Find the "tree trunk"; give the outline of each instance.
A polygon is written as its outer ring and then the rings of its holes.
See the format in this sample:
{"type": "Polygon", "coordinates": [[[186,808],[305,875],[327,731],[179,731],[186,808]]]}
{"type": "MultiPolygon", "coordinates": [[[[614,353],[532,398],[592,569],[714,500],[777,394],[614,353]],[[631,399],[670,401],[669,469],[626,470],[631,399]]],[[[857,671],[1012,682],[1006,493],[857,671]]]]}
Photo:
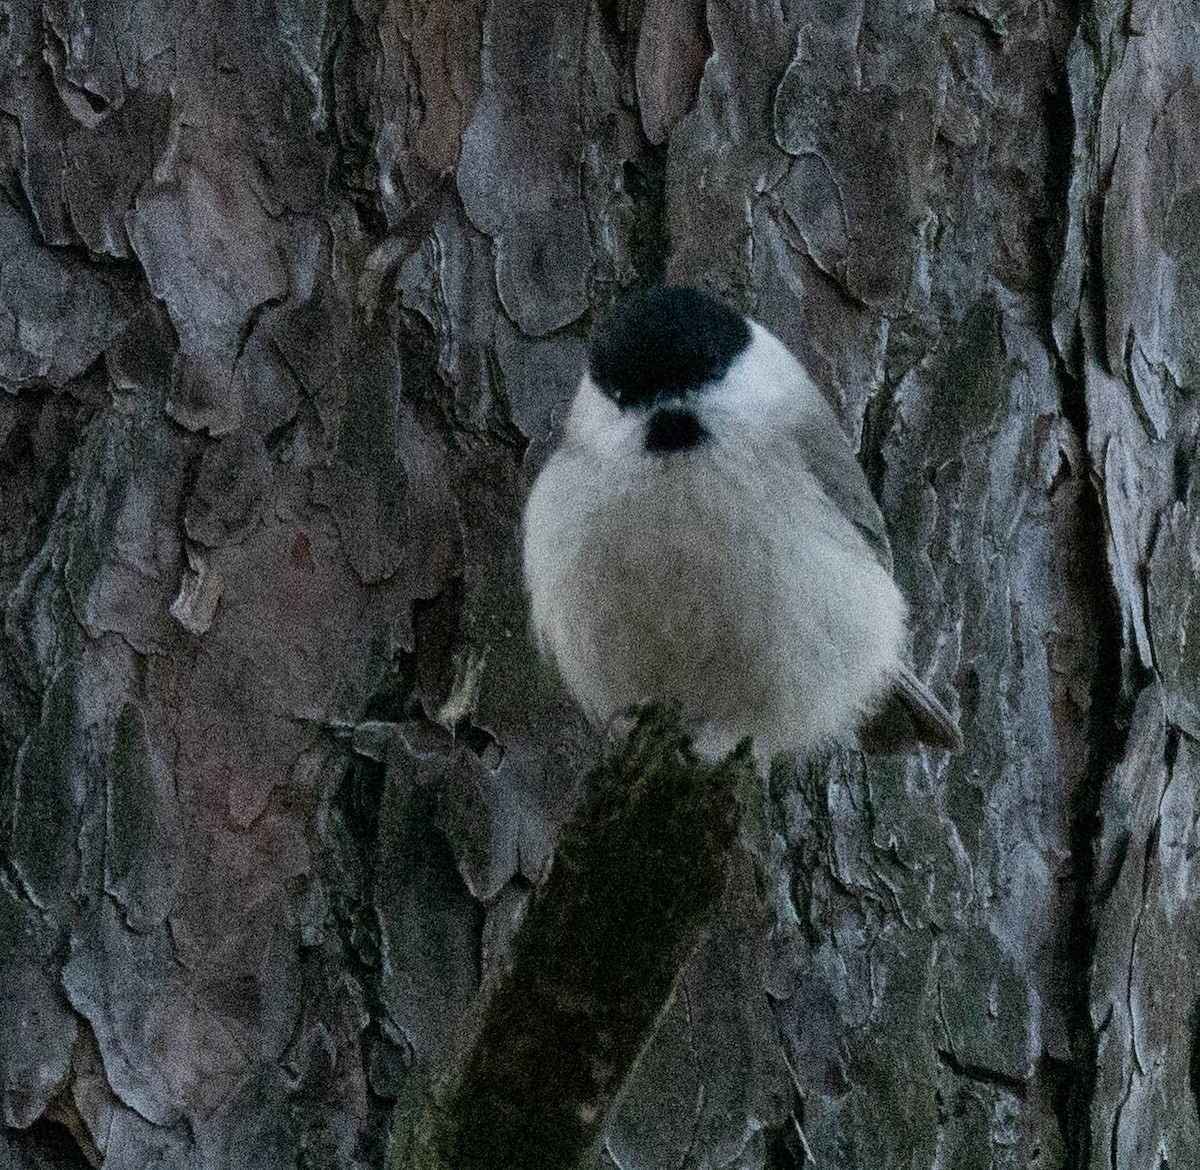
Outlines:
{"type": "Polygon", "coordinates": [[[1200,1165],[1200,917],[1198,475],[1200,345],[1200,20],[1189,6],[830,5],[684,0],[193,0],[14,0],[0,5],[0,602],[0,1168],[381,1168],[392,1105],[418,1067],[455,1047],[485,974],[497,971],[600,747],[528,646],[516,547],[523,486],[548,454],[582,363],[589,325],[621,288],[663,278],[712,288],[783,336],[832,395],[884,508],[913,621],[917,670],[962,713],[965,752],[871,761],[846,748],[773,774],[768,820],[749,827],[709,938],[685,963],[669,1010],[610,1121],[597,1170],[1164,1169],[1200,1165]]]}

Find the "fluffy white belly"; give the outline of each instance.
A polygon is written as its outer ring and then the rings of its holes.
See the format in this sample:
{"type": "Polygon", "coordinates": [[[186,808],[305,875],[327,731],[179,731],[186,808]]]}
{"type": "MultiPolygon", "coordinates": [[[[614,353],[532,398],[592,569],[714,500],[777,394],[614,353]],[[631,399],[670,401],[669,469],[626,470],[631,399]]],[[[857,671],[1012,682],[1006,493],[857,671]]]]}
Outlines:
{"type": "Polygon", "coordinates": [[[726,751],[747,734],[766,752],[804,748],[852,726],[885,693],[899,669],[907,609],[889,573],[862,549],[862,537],[832,506],[808,473],[796,464],[787,474],[768,459],[721,461],[716,454],[693,453],[669,467],[665,459],[642,459],[629,467],[566,450],[555,456],[535,484],[526,517],[525,557],[534,629],[541,646],[553,654],[566,684],[592,719],[602,723],[629,707],[650,701],[677,700],[688,723],[704,728],[709,753],[726,751]]]}

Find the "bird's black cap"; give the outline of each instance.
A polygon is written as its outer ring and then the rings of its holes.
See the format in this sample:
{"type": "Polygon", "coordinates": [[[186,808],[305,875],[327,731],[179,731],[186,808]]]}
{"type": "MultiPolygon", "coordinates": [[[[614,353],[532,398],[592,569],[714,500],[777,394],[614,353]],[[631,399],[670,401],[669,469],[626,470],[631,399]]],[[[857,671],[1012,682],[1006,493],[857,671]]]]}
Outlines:
{"type": "Polygon", "coordinates": [[[599,388],[622,407],[648,405],[661,397],[680,396],[722,376],[749,344],[752,335],[746,320],[711,295],[687,287],[659,286],[623,298],[593,339],[589,362],[590,375],[599,388]]]}

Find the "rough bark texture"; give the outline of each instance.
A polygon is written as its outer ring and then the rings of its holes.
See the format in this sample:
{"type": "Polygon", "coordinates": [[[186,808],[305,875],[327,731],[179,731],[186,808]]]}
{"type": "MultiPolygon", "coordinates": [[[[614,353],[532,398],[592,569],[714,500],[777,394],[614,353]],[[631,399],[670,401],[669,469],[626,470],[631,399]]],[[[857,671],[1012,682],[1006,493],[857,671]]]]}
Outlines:
{"type": "Polygon", "coordinates": [[[722,897],[740,821],[754,822],[763,797],[748,739],[731,759],[711,768],[689,759],[677,714],[652,709],[643,715],[624,748],[590,774],[588,795],[562,832],[549,876],[530,901],[513,941],[511,959],[484,984],[462,1040],[410,1076],[394,1115],[387,1170],[542,1170],[591,1164],[618,1099],[669,1006],[678,974],[709,927],[722,897]]]}
{"type": "Polygon", "coordinates": [[[381,1167],[390,1110],[414,1068],[453,1042],[546,866],[598,746],[528,648],[515,550],[523,483],[546,456],[581,364],[590,320],[622,286],[666,276],[713,288],[781,334],[827,388],[857,443],[892,530],[899,579],[913,605],[917,668],[960,707],[967,746],[961,756],[866,762],[850,749],[774,774],[770,817],[750,834],[708,942],[689,959],[670,1010],[612,1120],[595,1170],[1165,1169],[1198,1165],[1200,593],[1200,17],[1186,4],[901,4],[630,0],[0,0],[0,851],[0,1166],[274,1170],[279,1167],[381,1167]]]}

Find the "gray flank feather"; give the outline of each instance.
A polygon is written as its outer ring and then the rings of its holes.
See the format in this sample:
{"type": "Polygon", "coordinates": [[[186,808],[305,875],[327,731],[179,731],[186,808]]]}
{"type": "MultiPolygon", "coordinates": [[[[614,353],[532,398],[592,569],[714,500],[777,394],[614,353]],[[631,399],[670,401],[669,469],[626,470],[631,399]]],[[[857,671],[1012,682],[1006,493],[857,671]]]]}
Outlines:
{"type": "Polygon", "coordinates": [[[862,468],[858,462],[842,429],[833,418],[813,420],[812,424],[799,427],[794,432],[809,470],[834,505],[863,536],[872,551],[890,575],[893,571],[893,560],[883,516],[871,492],[862,468]]]}

